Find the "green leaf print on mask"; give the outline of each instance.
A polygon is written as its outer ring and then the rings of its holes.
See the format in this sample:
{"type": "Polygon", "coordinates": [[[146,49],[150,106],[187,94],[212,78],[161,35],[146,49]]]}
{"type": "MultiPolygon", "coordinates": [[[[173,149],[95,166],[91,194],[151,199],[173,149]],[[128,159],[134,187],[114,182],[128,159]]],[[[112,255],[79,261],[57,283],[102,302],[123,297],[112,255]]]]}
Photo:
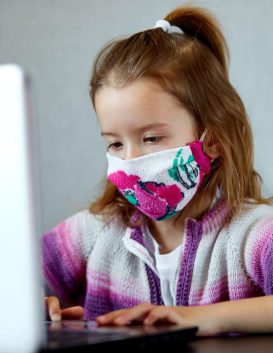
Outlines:
{"type": "Polygon", "coordinates": [[[124,193],[124,197],[132,204],[138,206],[139,204],[137,198],[136,200],[135,193],[131,190],[126,190],[124,193]]]}
{"type": "Polygon", "coordinates": [[[175,159],[174,159],[172,168],[168,170],[169,176],[176,181],[180,183],[185,187],[188,189],[192,188],[196,186],[196,182],[194,182],[194,178],[198,172],[197,167],[194,167],[190,164],[195,161],[194,156],[191,154],[188,158],[186,162],[185,161],[182,155],[182,149],[180,149],[177,153],[175,159]],[[180,172],[180,170],[184,172],[187,176],[187,180],[184,180],[180,172]]]}

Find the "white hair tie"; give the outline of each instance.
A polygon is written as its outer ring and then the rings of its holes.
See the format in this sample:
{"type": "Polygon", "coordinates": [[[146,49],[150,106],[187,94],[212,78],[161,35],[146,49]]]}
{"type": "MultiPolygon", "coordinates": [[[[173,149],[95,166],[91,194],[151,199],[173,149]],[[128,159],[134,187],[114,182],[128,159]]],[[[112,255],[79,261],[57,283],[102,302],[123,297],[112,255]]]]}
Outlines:
{"type": "Polygon", "coordinates": [[[168,32],[167,33],[169,32],[171,28],[171,24],[168,21],[164,20],[158,20],[155,25],[154,28],[162,28],[164,32],[168,32]]]}

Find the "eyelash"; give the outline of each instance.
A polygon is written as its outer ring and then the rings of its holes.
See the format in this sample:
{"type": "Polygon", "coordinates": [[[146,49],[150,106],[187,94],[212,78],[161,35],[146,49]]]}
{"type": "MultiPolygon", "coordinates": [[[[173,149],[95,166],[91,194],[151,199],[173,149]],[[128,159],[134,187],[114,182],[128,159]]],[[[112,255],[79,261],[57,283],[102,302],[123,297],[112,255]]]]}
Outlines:
{"type": "MultiPolygon", "coordinates": [[[[150,136],[145,138],[144,137],[144,142],[148,142],[148,143],[152,144],[160,142],[163,137],[164,136],[150,136]],[[149,140],[150,140],[150,142],[146,141],[149,140]]],[[[115,143],[110,143],[107,147],[107,151],[108,151],[113,148],[116,149],[117,149],[123,145],[119,142],[113,142],[115,143]]]]}
{"type": "Polygon", "coordinates": [[[114,147],[114,146],[119,144],[120,145],[122,144],[120,143],[116,142],[118,143],[112,143],[107,146],[107,151],[108,151],[112,148],[116,149],[119,147],[114,147]]]}
{"type": "Polygon", "coordinates": [[[162,137],[163,136],[151,136],[147,137],[143,140],[154,139],[154,141],[150,141],[150,143],[156,143],[160,141],[161,141],[162,137]]]}

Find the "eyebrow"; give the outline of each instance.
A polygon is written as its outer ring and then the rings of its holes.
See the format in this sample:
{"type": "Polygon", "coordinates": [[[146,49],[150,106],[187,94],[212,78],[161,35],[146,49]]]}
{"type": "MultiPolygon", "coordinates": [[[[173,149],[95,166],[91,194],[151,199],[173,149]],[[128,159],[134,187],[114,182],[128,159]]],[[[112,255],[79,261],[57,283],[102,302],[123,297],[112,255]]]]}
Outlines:
{"type": "MultiPolygon", "coordinates": [[[[140,128],[135,129],[135,131],[144,131],[148,129],[160,127],[164,127],[169,126],[169,124],[163,123],[155,123],[151,124],[148,124],[140,128]]],[[[114,133],[108,132],[101,132],[101,136],[117,136],[119,135],[114,133]]]]}

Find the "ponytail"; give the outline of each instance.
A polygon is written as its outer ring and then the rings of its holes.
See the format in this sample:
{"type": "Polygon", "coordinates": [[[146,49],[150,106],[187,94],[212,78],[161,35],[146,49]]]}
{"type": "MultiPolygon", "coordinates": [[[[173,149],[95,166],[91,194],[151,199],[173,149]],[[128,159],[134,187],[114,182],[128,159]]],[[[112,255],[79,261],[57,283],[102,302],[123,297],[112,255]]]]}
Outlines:
{"type": "Polygon", "coordinates": [[[206,9],[200,8],[190,7],[186,5],[177,8],[168,14],[165,18],[171,25],[179,28],[183,31],[185,35],[199,40],[207,46],[218,60],[221,65],[224,72],[228,75],[229,53],[228,47],[225,39],[220,29],[220,25],[216,19],[206,9]]]}

